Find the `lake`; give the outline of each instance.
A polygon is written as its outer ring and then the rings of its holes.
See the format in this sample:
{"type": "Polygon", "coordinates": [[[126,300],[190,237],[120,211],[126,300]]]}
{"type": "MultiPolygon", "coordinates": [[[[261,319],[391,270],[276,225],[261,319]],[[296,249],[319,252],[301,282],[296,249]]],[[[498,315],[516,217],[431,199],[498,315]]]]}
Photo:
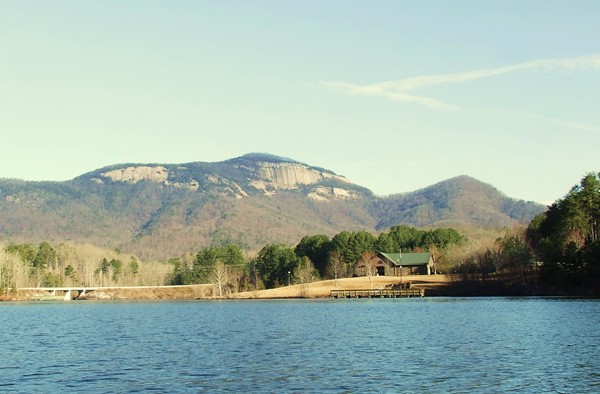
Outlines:
{"type": "Polygon", "coordinates": [[[600,300],[528,298],[413,298],[395,299],[264,301],[107,302],[76,301],[61,303],[0,303],[0,392],[16,393],[79,392],[110,393],[137,392],[265,392],[396,393],[547,392],[570,393],[600,392],[600,300]]]}

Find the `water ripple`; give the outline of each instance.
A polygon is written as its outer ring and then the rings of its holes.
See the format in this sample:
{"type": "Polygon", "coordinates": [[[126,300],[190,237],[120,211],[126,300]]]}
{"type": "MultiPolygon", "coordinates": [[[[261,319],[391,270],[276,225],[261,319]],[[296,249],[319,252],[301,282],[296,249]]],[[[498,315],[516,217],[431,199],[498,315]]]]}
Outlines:
{"type": "Polygon", "coordinates": [[[117,393],[126,392],[303,392],[345,393],[364,392],[383,393],[422,392],[431,393],[514,392],[598,392],[600,388],[600,353],[597,346],[600,341],[600,301],[545,299],[457,299],[300,301],[98,303],[82,302],[47,304],[0,304],[2,319],[0,365],[0,392],[19,393],[39,393],[64,391],[117,393]]]}

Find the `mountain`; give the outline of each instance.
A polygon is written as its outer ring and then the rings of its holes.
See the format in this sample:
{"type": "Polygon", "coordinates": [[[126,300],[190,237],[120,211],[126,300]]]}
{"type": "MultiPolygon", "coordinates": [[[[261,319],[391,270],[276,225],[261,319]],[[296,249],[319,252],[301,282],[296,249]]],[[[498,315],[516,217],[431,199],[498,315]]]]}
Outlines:
{"type": "Polygon", "coordinates": [[[5,179],[0,181],[0,235],[4,241],[27,242],[75,240],[128,251],[146,258],[166,258],[197,250],[203,246],[234,242],[247,249],[257,249],[271,242],[296,243],[304,235],[322,233],[332,235],[344,230],[383,230],[397,224],[406,224],[421,227],[430,226],[471,225],[489,227],[501,227],[527,222],[545,208],[541,205],[510,199],[492,187],[465,176],[454,178],[415,192],[385,197],[377,197],[370,191],[331,171],[279,156],[253,153],[218,163],[197,162],[182,164],[120,164],[99,169],[65,182],[32,182],[5,179]]]}
{"type": "Polygon", "coordinates": [[[377,230],[388,228],[398,223],[408,223],[416,227],[433,226],[447,226],[468,225],[482,227],[505,227],[528,222],[545,208],[540,204],[509,198],[492,186],[467,176],[463,175],[436,184],[414,192],[376,199],[371,205],[371,213],[380,220],[376,225],[377,230]]]}

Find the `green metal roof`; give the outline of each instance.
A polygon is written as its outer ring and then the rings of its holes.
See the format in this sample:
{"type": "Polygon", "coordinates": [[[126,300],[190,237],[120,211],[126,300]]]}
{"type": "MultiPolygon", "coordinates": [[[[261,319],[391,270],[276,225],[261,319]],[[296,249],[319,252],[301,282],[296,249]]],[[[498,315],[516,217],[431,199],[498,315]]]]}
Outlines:
{"type": "Polygon", "coordinates": [[[397,266],[412,266],[425,265],[429,263],[430,257],[430,253],[385,253],[381,252],[379,253],[393,264],[397,266]]]}

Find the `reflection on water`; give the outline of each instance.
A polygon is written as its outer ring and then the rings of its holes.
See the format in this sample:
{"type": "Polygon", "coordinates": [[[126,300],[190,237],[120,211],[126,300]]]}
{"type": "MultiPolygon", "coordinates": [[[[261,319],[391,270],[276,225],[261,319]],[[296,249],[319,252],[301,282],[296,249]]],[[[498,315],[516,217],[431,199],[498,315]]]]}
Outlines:
{"type": "Polygon", "coordinates": [[[54,303],[0,304],[1,332],[0,392],[57,392],[61,391],[120,392],[152,391],[161,392],[441,392],[600,392],[600,333],[600,301],[555,299],[496,299],[424,298],[414,299],[291,301],[54,303]]]}

